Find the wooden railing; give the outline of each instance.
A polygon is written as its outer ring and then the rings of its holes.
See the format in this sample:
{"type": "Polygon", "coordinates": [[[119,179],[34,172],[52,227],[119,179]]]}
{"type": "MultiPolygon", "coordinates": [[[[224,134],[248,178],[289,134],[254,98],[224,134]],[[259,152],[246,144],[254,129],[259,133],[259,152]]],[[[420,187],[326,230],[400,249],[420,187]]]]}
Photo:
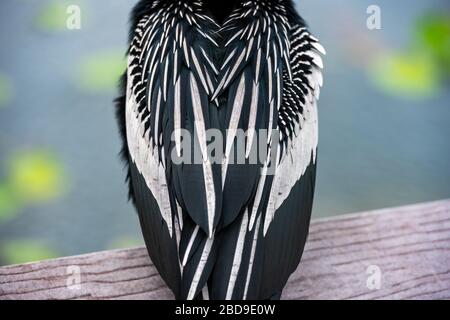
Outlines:
{"type": "MultiPolygon", "coordinates": [[[[450,199],[435,202],[347,215],[335,218],[315,220],[311,225],[310,234],[305,253],[298,269],[291,277],[283,293],[282,299],[450,299],[450,199]]],[[[149,259],[144,248],[100,252],[34,263],[0,267],[0,299],[169,299],[173,297],[149,259]]]]}

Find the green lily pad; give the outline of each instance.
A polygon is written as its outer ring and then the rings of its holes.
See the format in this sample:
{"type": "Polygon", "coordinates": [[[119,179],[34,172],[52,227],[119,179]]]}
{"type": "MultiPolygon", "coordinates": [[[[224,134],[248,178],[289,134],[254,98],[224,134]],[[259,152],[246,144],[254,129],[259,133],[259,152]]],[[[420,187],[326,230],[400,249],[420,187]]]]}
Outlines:
{"type": "Polygon", "coordinates": [[[36,27],[41,30],[48,31],[61,31],[66,30],[66,24],[68,16],[66,11],[68,4],[66,1],[52,1],[47,4],[42,9],[37,16],[35,22],[36,27]]]}
{"type": "Polygon", "coordinates": [[[415,32],[416,36],[416,44],[420,51],[421,50],[427,52],[432,55],[433,58],[439,66],[439,69],[445,72],[447,76],[450,75],[450,12],[433,12],[435,13],[430,13],[424,16],[418,21],[415,32]]]}
{"type": "Polygon", "coordinates": [[[45,202],[59,197],[66,189],[66,182],[64,170],[60,162],[53,153],[46,151],[34,150],[32,151],[26,151],[15,154],[11,157],[9,165],[10,169],[10,183],[17,197],[26,203],[45,202]]]}
{"type": "Polygon", "coordinates": [[[415,54],[392,54],[381,56],[371,67],[370,72],[371,78],[377,87],[383,92],[400,97],[410,99],[424,98],[433,96],[439,91],[440,85],[440,79],[434,63],[427,55],[415,54]]]}
{"type": "Polygon", "coordinates": [[[15,217],[19,212],[21,208],[20,201],[16,198],[14,193],[9,185],[5,183],[0,183],[0,223],[5,222],[15,217]]]}
{"type": "Polygon", "coordinates": [[[85,91],[95,93],[99,92],[112,91],[116,89],[120,78],[126,69],[126,60],[122,51],[108,51],[94,54],[82,60],[79,69],[79,74],[78,81],[81,88],[85,91]]]}
{"type": "Polygon", "coordinates": [[[12,96],[12,86],[9,80],[6,76],[0,74],[0,107],[6,105],[11,100],[12,96]]]}
{"type": "Polygon", "coordinates": [[[8,241],[0,245],[0,253],[4,261],[8,264],[18,264],[38,261],[55,258],[59,256],[57,252],[45,244],[39,241],[31,240],[19,240],[15,241],[8,241]]]}

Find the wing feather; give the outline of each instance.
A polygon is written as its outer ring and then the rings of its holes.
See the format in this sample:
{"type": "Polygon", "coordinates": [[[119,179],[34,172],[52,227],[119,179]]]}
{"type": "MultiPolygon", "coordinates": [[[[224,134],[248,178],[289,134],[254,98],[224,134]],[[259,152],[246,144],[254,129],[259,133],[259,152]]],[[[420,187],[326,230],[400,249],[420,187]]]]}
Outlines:
{"type": "MultiPolygon", "coordinates": [[[[211,127],[208,110],[210,105],[208,96],[216,85],[218,71],[210,55],[211,47],[218,46],[212,34],[215,27],[214,23],[204,15],[200,3],[187,1],[171,2],[155,1],[150,8],[145,7],[134,29],[128,57],[126,104],[126,126],[128,150],[131,162],[146,183],[150,198],[156,200],[156,207],[162,221],[160,225],[143,224],[143,230],[151,257],[159,261],[167,261],[161,256],[160,248],[173,246],[161,243],[165,232],[176,246],[179,265],[178,272],[183,275],[183,279],[175,291],[179,294],[194,297],[202,289],[207,273],[211,268],[212,262],[208,257],[212,249],[212,236],[214,232],[214,225],[218,220],[217,213],[220,208],[220,194],[216,196],[216,190],[220,184],[216,182],[220,177],[206,160],[206,130],[211,127]],[[198,137],[204,160],[198,171],[196,165],[186,166],[175,166],[170,159],[172,148],[180,157],[183,153],[182,142],[182,130],[186,130],[198,137]]],[[[143,222],[149,215],[155,216],[156,212],[148,212],[148,207],[137,206],[143,222]]],[[[170,282],[172,278],[176,278],[174,274],[167,274],[165,281],[170,282]]],[[[174,269],[159,262],[159,269],[174,269]]],[[[140,204],[144,201],[145,190],[141,190],[140,204]]]]}
{"type": "MultiPolygon", "coordinates": [[[[316,153],[318,138],[317,113],[317,101],[323,81],[321,71],[323,64],[320,54],[324,54],[324,49],[299,20],[290,21],[287,25],[282,11],[273,10],[262,15],[265,19],[258,19],[258,10],[251,10],[250,5],[235,16],[241,19],[247,17],[251,20],[246,27],[240,26],[244,30],[238,38],[235,34],[227,43],[229,54],[218,79],[227,79],[217,87],[216,95],[237,83],[249,70],[253,79],[252,88],[243,88],[252,92],[258,92],[258,99],[254,102],[254,93],[249,103],[242,107],[240,116],[254,119],[254,103],[267,100],[267,110],[258,105],[258,110],[264,113],[267,121],[256,124],[251,119],[244,129],[257,128],[276,129],[279,135],[268,134],[266,143],[269,155],[272,151],[276,156],[266,158],[257,176],[253,178],[256,184],[250,203],[240,203],[245,212],[239,211],[243,218],[229,221],[234,221],[230,230],[224,237],[223,252],[233,251],[234,255],[226,260],[219,257],[218,263],[229,266],[216,269],[222,274],[222,278],[213,275],[213,285],[210,289],[212,298],[268,298],[281,290],[300,260],[308,231],[314,188],[316,153]],[[241,39],[248,42],[246,48],[240,43],[241,39]],[[251,41],[252,37],[265,40],[251,41]],[[296,245],[288,245],[289,241],[293,241],[296,245]],[[262,64],[262,55],[267,59],[262,64]],[[230,242],[236,244],[230,249],[230,242]],[[255,30],[258,25],[261,30],[255,30]]],[[[228,202],[226,185],[237,187],[238,183],[226,177],[224,192],[224,205],[228,202]]],[[[247,165],[243,170],[250,171],[247,165]]],[[[240,95],[238,90],[234,98],[240,95]]]]}

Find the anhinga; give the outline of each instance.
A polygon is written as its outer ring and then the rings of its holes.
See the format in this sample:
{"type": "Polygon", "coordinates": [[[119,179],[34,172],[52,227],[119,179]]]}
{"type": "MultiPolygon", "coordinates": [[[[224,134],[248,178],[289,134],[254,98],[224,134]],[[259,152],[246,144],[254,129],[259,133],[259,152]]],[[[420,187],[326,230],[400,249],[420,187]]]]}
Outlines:
{"type": "Polygon", "coordinates": [[[290,0],[141,0],[133,10],[127,71],[123,78],[123,96],[117,100],[117,113],[124,143],[123,155],[128,165],[130,196],[138,212],[144,238],[152,261],[177,299],[277,299],[291,274],[300,262],[308,231],[314,193],[318,134],[316,103],[322,83],[321,73],[323,48],[309,32],[290,0]],[[199,147],[201,160],[193,163],[176,163],[172,156],[184,154],[182,131],[192,134],[192,144],[199,147]],[[210,161],[208,132],[211,128],[223,134],[223,159],[219,163],[210,161]],[[231,151],[237,146],[239,129],[246,132],[244,140],[244,163],[235,163],[231,151]],[[262,145],[268,151],[262,161],[251,163],[249,154],[262,145]]]}

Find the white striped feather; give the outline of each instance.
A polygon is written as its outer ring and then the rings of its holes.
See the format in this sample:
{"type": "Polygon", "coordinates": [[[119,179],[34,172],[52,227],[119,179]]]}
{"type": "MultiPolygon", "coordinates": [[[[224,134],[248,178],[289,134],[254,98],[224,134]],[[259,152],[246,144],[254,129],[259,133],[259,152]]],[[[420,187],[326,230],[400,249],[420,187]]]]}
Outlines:
{"type": "Polygon", "coordinates": [[[240,270],[243,252],[245,236],[246,234],[248,223],[248,210],[244,212],[238,237],[234,254],[232,267],[229,279],[226,296],[225,300],[230,300],[232,297],[235,285],[239,270],[240,270]]]}
{"type": "Polygon", "coordinates": [[[246,300],[249,286],[252,274],[253,274],[253,266],[256,250],[258,239],[259,231],[261,216],[259,216],[256,223],[256,227],[254,233],[251,250],[249,263],[247,271],[247,275],[244,289],[243,300],[246,300]]]}
{"type": "Polygon", "coordinates": [[[252,94],[252,98],[250,107],[249,120],[247,130],[247,137],[246,154],[246,158],[248,158],[250,154],[252,148],[255,132],[256,114],[257,116],[258,106],[259,88],[255,81],[254,83],[253,81],[252,94]]]}
{"type": "Polygon", "coordinates": [[[175,146],[178,158],[179,157],[181,156],[181,97],[180,78],[178,78],[175,84],[174,97],[174,115],[173,113],[174,121],[174,128],[175,146]]]}
{"type": "Polygon", "coordinates": [[[227,128],[227,132],[225,154],[224,162],[222,165],[222,189],[225,183],[230,153],[235,139],[242,110],[246,88],[245,87],[245,74],[242,74],[236,93],[234,100],[229,123],[227,128]]]}
{"type": "Polygon", "coordinates": [[[207,84],[205,76],[199,62],[197,57],[193,48],[191,46],[191,56],[194,63],[194,66],[200,78],[200,80],[207,94],[209,94],[209,88],[207,84]]]}
{"type": "Polygon", "coordinates": [[[194,242],[199,230],[199,226],[197,225],[191,235],[183,258],[182,263],[183,267],[186,266],[187,261],[194,242]]]}
{"type": "MultiPolygon", "coordinates": [[[[128,81],[126,104],[126,121],[127,141],[131,159],[144,178],[148,187],[154,196],[160,209],[162,217],[166,224],[169,234],[173,237],[172,216],[166,178],[164,170],[159,162],[157,148],[155,151],[149,142],[148,137],[144,136],[144,124],[140,122],[138,115],[137,105],[132,87],[132,81],[128,81]]],[[[128,76],[131,80],[133,78],[128,70],[128,76]]],[[[133,57],[129,57],[130,63],[133,57]]]]}
{"type": "Polygon", "coordinates": [[[202,290],[202,294],[203,300],[210,300],[209,295],[208,285],[206,283],[202,290]]]}
{"type": "Polygon", "coordinates": [[[244,58],[245,54],[245,50],[243,50],[231,69],[229,69],[229,72],[225,78],[224,76],[225,81],[222,80],[219,85],[219,86],[216,90],[216,91],[213,95],[212,99],[215,99],[223,88],[228,86],[228,85],[236,74],[237,71],[240,65],[244,58]]]}
{"type": "Polygon", "coordinates": [[[200,95],[197,83],[195,77],[191,72],[190,80],[192,103],[193,113],[194,113],[196,133],[198,137],[198,140],[202,154],[203,160],[202,167],[203,165],[203,172],[205,189],[206,193],[205,195],[207,204],[208,218],[208,236],[213,237],[213,227],[216,202],[216,198],[211,164],[208,158],[207,149],[206,131],[200,95]]]}
{"type": "Polygon", "coordinates": [[[256,219],[257,213],[261,203],[262,195],[264,188],[266,180],[268,167],[269,165],[270,159],[271,149],[269,146],[268,155],[266,161],[261,171],[261,174],[254,200],[249,225],[249,231],[251,231],[254,225],[254,223],[256,219]]]}
{"type": "Polygon", "coordinates": [[[210,254],[214,239],[215,238],[208,238],[204,246],[200,260],[198,264],[188,293],[187,300],[191,300],[195,298],[195,296],[198,286],[201,277],[206,264],[210,254]]]}

